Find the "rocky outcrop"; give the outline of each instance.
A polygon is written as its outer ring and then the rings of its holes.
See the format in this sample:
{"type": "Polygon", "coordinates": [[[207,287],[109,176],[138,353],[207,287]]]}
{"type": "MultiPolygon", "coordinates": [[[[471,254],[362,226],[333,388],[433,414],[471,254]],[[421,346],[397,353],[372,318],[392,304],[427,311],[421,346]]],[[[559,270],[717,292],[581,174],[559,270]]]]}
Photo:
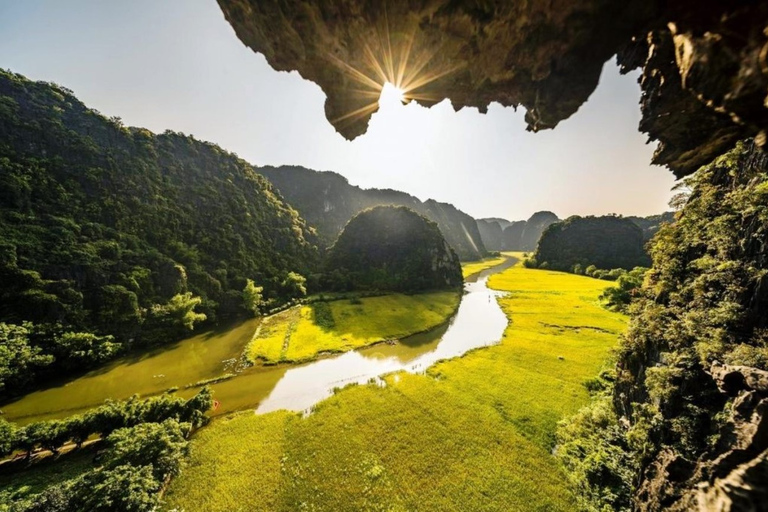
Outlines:
{"type": "Polygon", "coordinates": [[[710,461],[700,460],[692,481],[698,486],[684,502],[696,502],[700,511],[768,511],[768,372],[744,366],[712,365],[711,374],[720,389],[733,399],[730,418],[722,430],[720,448],[726,447],[724,451],[710,461]]]}
{"type": "Polygon", "coordinates": [[[731,399],[731,405],[717,435],[718,441],[710,451],[696,460],[688,460],[671,449],[663,449],[646,471],[635,505],[637,510],[652,512],[665,510],[678,511],[698,510],[702,512],[756,512],[768,510],[768,372],[749,367],[722,365],[716,362],[707,373],[723,394],[723,399],[731,399]]]}
{"type": "Polygon", "coordinates": [[[493,222],[498,223],[502,230],[508,226],[513,223],[503,218],[492,217],[490,218],[479,219],[488,222],[493,222]]]}
{"type": "Polygon", "coordinates": [[[542,211],[534,213],[527,221],[521,234],[520,246],[520,250],[525,251],[531,251],[535,250],[544,231],[552,224],[560,220],[555,214],[549,211],[542,211]]]}
{"type": "Polygon", "coordinates": [[[494,219],[478,219],[477,224],[483,244],[485,245],[486,249],[493,251],[499,251],[504,250],[503,245],[503,229],[501,224],[494,219]]]}
{"type": "Polygon", "coordinates": [[[475,260],[481,258],[487,253],[475,219],[450,204],[430,199],[424,202],[404,192],[390,189],[364,189],[350,184],[346,178],[334,172],[322,172],[295,166],[267,167],[258,168],[258,172],[265,176],[312,227],[316,228],[321,240],[326,247],[332,245],[347,222],[355,215],[365,209],[380,205],[399,205],[408,207],[437,223],[444,237],[462,260],[475,260]]]}
{"type": "Polygon", "coordinates": [[[760,192],[768,182],[768,157],[749,143],[738,143],[735,149],[699,170],[688,182],[692,191],[675,222],[660,229],[652,241],[653,267],[646,275],[643,288],[632,307],[630,325],[620,346],[613,398],[615,410],[628,427],[628,435],[643,439],[634,453],[642,463],[642,474],[634,480],[634,508],[641,510],[766,510],[765,497],[768,481],[760,477],[766,472],[764,452],[768,447],[768,424],[765,418],[768,375],[768,291],[766,274],[768,266],[768,197],[760,192]]]}
{"type": "Polygon", "coordinates": [[[503,246],[504,250],[513,251],[523,251],[522,238],[526,225],[526,221],[514,221],[504,229],[503,236],[503,246]]]}
{"type": "Polygon", "coordinates": [[[456,289],[461,287],[463,281],[460,260],[444,239],[436,224],[405,207],[389,206],[380,206],[361,212],[349,221],[329,253],[327,264],[327,277],[329,288],[339,290],[390,291],[409,292],[439,289],[456,289]]]}
{"type": "Polygon", "coordinates": [[[576,112],[596,88],[603,64],[618,52],[623,71],[642,68],[642,130],[660,142],[653,162],[669,166],[678,176],[689,174],[745,136],[758,135],[758,146],[764,145],[768,123],[768,34],[768,3],[756,1],[728,2],[712,0],[667,2],[640,0],[563,0],[532,2],[430,0],[422,2],[380,2],[376,0],[334,0],[323,2],[304,0],[218,0],[225,16],[245,44],[263,55],[275,70],[296,71],[322,88],[326,95],[326,117],[349,140],[365,132],[371,116],[378,108],[377,99],[384,83],[390,82],[406,91],[406,100],[429,106],[448,98],[456,109],[475,106],[483,113],[491,102],[525,107],[529,130],[552,128],[576,112]]]}

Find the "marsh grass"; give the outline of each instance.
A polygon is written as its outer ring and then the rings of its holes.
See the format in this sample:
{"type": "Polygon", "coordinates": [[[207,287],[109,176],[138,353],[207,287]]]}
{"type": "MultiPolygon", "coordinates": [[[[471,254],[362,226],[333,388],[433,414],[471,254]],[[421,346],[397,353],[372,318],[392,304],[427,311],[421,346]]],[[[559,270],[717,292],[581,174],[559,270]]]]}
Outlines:
{"type": "Polygon", "coordinates": [[[248,347],[246,353],[249,361],[269,364],[310,361],[323,353],[343,352],[391,339],[398,339],[434,328],[445,322],[455,312],[461,296],[455,292],[436,292],[416,295],[397,294],[324,302],[317,302],[292,308],[265,319],[261,327],[248,347]]]}
{"type": "Polygon", "coordinates": [[[385,377],[386,386],[371,384],[350,387],[319,403],[307,418],[282,412],[258,416],[248,412],[205,428],[194,441],[191,466],[171,485],[168,504],[190,512],[235,510],[398,511],[574,511],[577,504],[551,451],[557,421],[572,414],[590,400],[584,382],[598,374],[625,325],[625,316],[602,309],[596,299],[610,283],[563,273],[526,269],[519,265],[490,278],[491,287],[509,292],[499,303],[511,320],[500,345],[472,351],[463,357],[435,364],[425,375],[398,373],[385,377]]]}
{"type": "Polygon", "coordinates": [[[503,256],[499,257],[486,258],[482,260],[474,262],[462,263],[462,274],[464,278],[505,262],[507,258],[503,256]]]}

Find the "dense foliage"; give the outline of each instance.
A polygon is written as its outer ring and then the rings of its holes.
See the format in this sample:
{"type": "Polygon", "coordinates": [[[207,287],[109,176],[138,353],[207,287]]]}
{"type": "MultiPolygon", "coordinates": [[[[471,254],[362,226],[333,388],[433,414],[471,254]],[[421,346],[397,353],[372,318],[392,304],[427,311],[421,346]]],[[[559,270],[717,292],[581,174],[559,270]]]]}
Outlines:
{"type": "Polygon", "coordinates": [[[476,221],[450,204],[438,202],[432,199],[422,202],[417,198],[403,192],[389,189],[365,189],[352,185],[341,175],[331,172],[320,172],[299,167],[284,166],[279,168],[263,167],[257,170],[268,178],[286,199],[310,225],[316,228],[319,236],[326,246],[332,245],[343,228],[352,217],[363,210],[381,205],[393,205],[406,206],[436,223],[445,239],[462,260],[475,260],[487,255],[476,221]]]}
{"type": "Polygon", "coordinates": [[[289,301],[298,290],[291,272],[307,273],[314,263],[316,249],[302,220],[246,162],[214,145],[172,131],[158,136],[144,129],[125,128],[117,117],[108,119],[79,102],[70,91],[52,84],[31,81],[13,73],[0,71],[0,318],[0,396],[22,389],[45,369],[49,374],[94,365],[134,345],[161,342],[178,338],[199,322],[254,311],[253,293],[242,296],[250,278],[259,286],[266,305],[289,301]]]}
{"type": "Polygon", "coordinates": [[[25,451],[28,457],[35,449],[45,449],[56,453],[66,443],[71,442],[80,445],[93,434],[105,438],[117,429],[133,427],[142,423],[163,421],[167,419],[172,419],[190,424],[195,427],[201,426],[205,419],[203,413],[212,406],[211,391],[205,388],[195,396],[187,400],[168,394],[141,400],[137,396],[125,401],[108,401],[103,405],[80,415],[71,416],[65,419],[36,422],[20,427],[0,419],[0,458],[17,451],[25,451]]]}
{"type": "Polygon", "coordinates": [[[643,488],[656,490],[641,496],[640,500],[660,500],[647,504],[649,510],[670,506],[683,496],[688,478],[694,479],[695,465],[718,460],[730,446],[721,435],[732,427],[722,428],[730,410],[725,397],[717,390],[709,369],[715,361],[768,369],[768,288],[764,285],[768,274],[768,159],[750,143],[740,143],[734,150],[722,156],[685,181],[691,192],[675,223],[663,226],[650,244],[653,263],[638,299],[630,307],[632,320],[619,352],[616,381],[612,388],[612,410],[605,411],[599,423],[584,420],[592,413],[585,411],[567,427],[563,439],[570,446],[566,464],[575,473],[600,474],[602,478],[590,478],[584,492],[592,509],[631,509],[630,498],[643,488]],[[675,464],[668,470],[646,471],[654,462],[675,464]],[[627,461],[616,465],[616,456],[627,461]],[[653,484],[654,477],[664,480],[653,484]]]}
{"type": "Polygon", "coordinates": [[[463,281],[460,262],[455,252],[448,246],[436,224],[405,207],[379,206],[362,212],[349,221],[329,253],[327,264],[327,276],[330,286],[342,290],[359,290],[416,291],[459,288],[463,281]]]}
{"type": "Polygon", "coordinates": [[[659,230],[663,225],[673,222],[675,218],[675,213],[670,211],[659,214],[645,217],[631,216],[627,216],[626,218],[638,226],[643,232],[643,237],[645,241],[650,240],[659,230]]]}
{"type": "Polygon", "coordinates": [[[615,216],[587,217],[572,216],[564,221],[551,224],[542,234],[533,258],[540,265],[546,264],[547,268],[570,271],[576,264],[585,268],[590,265],[603,269],[623,268],[629,270],[638,266],[648,266],[650,262],[644,247],[643,232],[636,224],[627,219],[615,216]]]}
{"type": "MultiPolygon", "coordinates": [[[[620,273],[616,279],[616,286],[608,288],[601,294],[600,299],[608,309],[626,313],[630,305],[634,298],[640,295],[643,282],[648,269],[643,267],[636,267],[630,271],[619,269],[620,273]]],[[[593,274],[594,277],[598,277],[593,274]]]]}
{"type": "MultiPolygon", "coordinates": [[[[188,443],[187,438],[191,430],[202,425],[205,420],[204,412],[212,406],[211,393],[206,387],[188,401],[168,395],[142,400],[135,397],[125,402],[110,402],[85,414],[64,419],[34,423],[17,428],[0,419],[0,447],[5,455],[19,449],[27,452],[27,460],[34,449],[49,450],[55,454],[68,440],[80,447],[84,441],[94,434],[100,436],[103,442],[91,469],[71,478],[48,486],[38,493],[28,493],[23,487],[14,491],[0,492],[0,510],[11,512],[63,512],[71,510],[148,512],[155,509],[159,502],[159,491],[169,478],[178,475],[187,454],[188,443]]],[[[12,470],[21,463],[8,463],[12,470]]]]}

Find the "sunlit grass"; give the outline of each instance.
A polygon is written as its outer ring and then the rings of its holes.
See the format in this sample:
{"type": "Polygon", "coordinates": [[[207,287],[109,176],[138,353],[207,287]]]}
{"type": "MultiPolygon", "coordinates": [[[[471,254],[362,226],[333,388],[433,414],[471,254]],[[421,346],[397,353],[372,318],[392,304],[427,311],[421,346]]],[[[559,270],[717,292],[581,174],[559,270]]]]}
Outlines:
{"type": "Polygon", "coordinates": [[[214,428],[203,429],[195,437],[195,443],[191,445],[189,460],[184,472],[195,477],[176,480],[165,499],[173,503],[181,503],[177,510],[222,511],[243,511],[247,510],[268,511],[278,510],[282,480],[281,468],[284,449],[285,425],[288,418],[295,415],[282,410],[268,415],[259,416],[259,421],[246,421],[255,417],[252,412],[244,412],[231,417],[217,420],[214,428]],[[236,448],[232,447],[234,439],[240,439],[242,444],[236,448]],[[217,460],[217,464],[211,464],[211,459],[217,460]]]}
{"type": "Polygon", "coordinates": [[[519,265],[491,278],[490,286],[510,293],[499,302],[512,320],[499,346],[476,350],[463,357],[434,365],[426,375],[396,374],[386,377],[387,387],[371,385],[351,387],[320,403],[308,418],[283,413],[263,415],[241,414],[226,422],[215,422],[194,440],[193,465],[171,485],[170,504],[186,511],[279,510],[355,511],[360,510],[457,511],[573,511],[577,505],[551,452],[556,421],[573,413],[590,399],[582,383],[600,371],[625,324],[625,317],[598,307],[597,296],[610,283],[568,274],[524,269],[519,265]],[[241,474],[255,475],[255,484],[250,486],[241,474]]]}
{"type": "Polygon", "coordinates": [[[464,278],[505,262],[508,258],[501,256],[503,257],[496,257],[486,258],[480,261],[464,263],[462,263],[462,273],[464,278]]]}
{"type": "Polygon", "coordinates": [[[417,295],[392,294],[384,296],[316,303],[296,307],[265,319],[247,350],[249,360],[268,363],[309,361],[321,353],[346,351],[391,339],[397,339],[434,328],[447,320],[456,310],[460,297],[457,292],[437,292],[417,295]]]}

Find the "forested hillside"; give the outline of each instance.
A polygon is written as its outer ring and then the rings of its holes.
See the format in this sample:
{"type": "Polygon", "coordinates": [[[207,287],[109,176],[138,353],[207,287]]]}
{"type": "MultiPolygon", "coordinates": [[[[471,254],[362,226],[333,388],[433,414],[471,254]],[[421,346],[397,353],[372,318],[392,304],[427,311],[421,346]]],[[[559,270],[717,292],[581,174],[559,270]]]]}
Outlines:
{"type": "Polygon", "coordinates": [[[300,167],[284,166],[280,167],[262,167],[257,170],[270,180],[290,205],[297,209],[303,218],[312,226],[316,228],[319,236],[326,246],[330,246],[349,220],[362,210],[380,205],[394,205],[405,206],[436,222],[446,240],[462,260],[476,260],[486,255],[486,249],[481,238],[476,221],[471,217],[450,204],[429,200],[422,202],[417,198],[403,192],[389,189],[365,189],[349,184],[346,178],[336,173],[316,171],[300,167]]]}
{"type": "Polygon", "coordinates": [[[381,206],[363,211],[351,219],[329,252],[327,264],[328,275],[331,280],[330,284],[340,290],[382,290],[408,292],[442,289],[459,289],[463,282],[460,262],[456,254],[447,244],[436,224],[405,207],[381,206]]]}
{"type": "Polygon", "coordinates": [[[601,269],[622,268],[628,270],[638,266],[643,267],[650,265],[650,260],[644,248],[644,232],[631,220],[615,216],[589,217],[572,216],[563,221],[552,224],[543,232],[533,259],[540,265],[559,270],[571,270],[576,264],[583,268],[593,265],[601,269]]]}
{"type": "Polygon", "coordinates": [[[643,230],[643,238],[647,241],[651,239],[659,230],[664,223],[670,223],[674,221],[674,212],[666,212],[656,215],[652,215],[647,217],[629,216],[625,218],[631,221],[643,230]]]}
{"type": "MultiPolygon", "coordinates": [[[[552,217],[549,212],[536,212],[529,221],[516,221],[512,222],[499,218],[492,218],[478,219],[477,223],[483,243],[488,250],[495,251],[531,251],[535,249],[538,238],[534,241],[537,231],[540,235],[544,230],[557,217],[552,217]],[[526,227],[531,219],[538,227],[526,227]],[[523,236],[527,229],[526,241],[523,240],[523,236]]],[[[663,223],[668,223],[674,220],[674,212],[665,212],[665,213],[646,217],[630,216],[625,218],[635,224],[642,230],[643,238],[646,242],[658,231],[663,223]]]]}
{"type": "Polygon", "coordinates": [[[768,157],[749,141],[722,156],[685,181],[691,192],[675,223],[664,225],[651,242],[652,265],[637,301],[631,306],[631,326],[623,338],[615,373],[604,382],[605,392],[592,406],[582,411],[561,433],[560,453],[591,510],[610,508],[616,510],[764,510],[768,493],[765,486],[768,463],[768,326],[768,288],[765,283],[768,272],[768,157]]]}
{"type": "Polygon", "coordinates": [[[106,118],[78,101],[68,89],[2,71],[0,75],[0,323],[0,395],[16,392],[42,374],[88,367],[134,345],[172,341],[201,321],[242,314],[255,304],[244,304],[243,291],[250,279],[263,289],[261,298],[269,305],[288,300],[296,293],[295,281],[317,264],[313,236],[295,210],[291,209],[259,174],[246,162],[214,145],[171,131],[158,136],[144,129],[124,127],[119,118],[106,118]]]}

